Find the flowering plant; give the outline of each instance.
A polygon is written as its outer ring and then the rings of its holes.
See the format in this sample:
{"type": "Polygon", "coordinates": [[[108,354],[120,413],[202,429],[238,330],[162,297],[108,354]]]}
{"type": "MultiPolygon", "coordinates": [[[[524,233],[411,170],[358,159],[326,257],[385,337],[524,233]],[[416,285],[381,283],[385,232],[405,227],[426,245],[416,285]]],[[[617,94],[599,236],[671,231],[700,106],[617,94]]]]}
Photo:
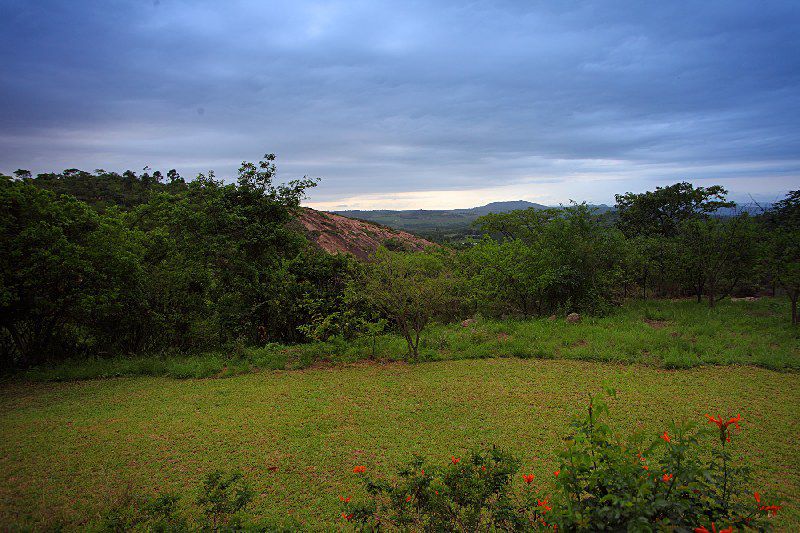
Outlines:
{"type": "Polygon", "coordinates": [[[462,460],[454,456],[442,466],[428,465],[418,456],[390,482],[363,477],[370,500],[365,503],[350,502],[350,495],[345,500],[344,518],[368,530],[389,529],[424,531],[480,531],[485,530],[530,531],[549,529],[580,531],[603,529],[614,530],[665,530],[705,532],[720,532],[743,528],[765,531],[770,528],[769,518],[782,508],[777,502],[770,502],[749,488],[751,477],[750,470],[733,451],[733,430],[740,428],[741,416],[727,419],[708,417],[717,429],[695,424],[674,425],[656,435],[635,434],[624,442],[620,441],[602,419],[608,408],[604,400],[590,397],[587,416],[573,421],[566,448],[558,455],[560,466],[544,484],[538,486],[533,472],[518,473],[520,462],[511,455],[495,447],[474,451],[462,460]],[[711,451],[702,445],[712,442],[711,451]]]}

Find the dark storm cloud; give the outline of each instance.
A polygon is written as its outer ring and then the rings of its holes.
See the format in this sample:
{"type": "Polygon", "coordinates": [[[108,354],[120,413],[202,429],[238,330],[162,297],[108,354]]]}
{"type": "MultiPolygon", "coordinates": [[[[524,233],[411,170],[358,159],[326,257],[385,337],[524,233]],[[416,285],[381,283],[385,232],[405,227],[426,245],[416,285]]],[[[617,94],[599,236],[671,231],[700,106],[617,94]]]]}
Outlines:
{"type": "Polygon", "coordinates": [[[517,184],[569,183],[577,177],[617,180],[615,190],[648,188],[653,182],[688,177],[746,182],[753,193],[784,190],[800,176],[800,109],[796,95],[800,85],[800,11],[795,2],[667,2],[657,3],[501,2],[290,2],[196,1],[0,2],[3,77],[0,81],[0,171],[24,167],[37,171],[73,166],[87,168],[176,167],[188,174],[209,168],[230,176],[238,162],[274,150],[286,175],[311,174],[325,177],[314,198],[319,201],[385,192],[476,189],[517,184]]]}

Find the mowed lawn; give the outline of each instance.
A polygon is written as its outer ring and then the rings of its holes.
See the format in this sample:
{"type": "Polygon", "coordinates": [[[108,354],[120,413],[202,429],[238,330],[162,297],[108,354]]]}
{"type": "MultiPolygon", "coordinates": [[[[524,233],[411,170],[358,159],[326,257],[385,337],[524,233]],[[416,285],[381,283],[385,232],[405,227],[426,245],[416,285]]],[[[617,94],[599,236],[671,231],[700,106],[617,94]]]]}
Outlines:
{"type": "Polygon", "coordinates": [[[524,468],[548,484],[569,420],[585,408],[588,393],[599,393],[604,385],[618,389],[618,399],[611,402],[611,422],[624,434],[637,428],[659,435],[672,419],[704,422],[703,413],[742,414],[742,432],[734,438],[754,467],[760,492],[780,495],[786,506],[775,525],[800,527],[800,393],[797,374],[737,366],[668,370],[635,365],[556,360],[482,359],[417,364],[357,365],[294,371],[263,372],[224,379],[191,380],[145,377],[52,384],[7,384],[0,389],[0,530],[65,524],[72,528],[88,525],[127,490],[136,494],[179,490],[193,498],[204,474],[213,469],[241,469],[257,491],[252,514],[280,521],[292,517],[313,529],[340,526],[339,495],[363,496],[351,468],[362,463],[374,474],[390,475],[416,452],[443,463],[481,443],[496,443],[514,450],[524,459],[524,468]]]}

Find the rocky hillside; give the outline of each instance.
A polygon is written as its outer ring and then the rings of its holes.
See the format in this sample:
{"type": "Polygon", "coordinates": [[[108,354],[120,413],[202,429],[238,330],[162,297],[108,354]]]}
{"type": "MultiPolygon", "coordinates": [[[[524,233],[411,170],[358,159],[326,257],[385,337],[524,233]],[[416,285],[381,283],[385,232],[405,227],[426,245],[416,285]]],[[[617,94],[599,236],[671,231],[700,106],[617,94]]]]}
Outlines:
{"type": "Polygon", "coordinates": [[[331,253],[349,253],[363,260],[376,251],[379,246],[384,245],[391,249],[421,250],[434,244],[422,238],[403,231],[394,229],[374,223],[345,217],[340,215],[304,208],[299,218],[310,239],[323,249],[331,253]]]}

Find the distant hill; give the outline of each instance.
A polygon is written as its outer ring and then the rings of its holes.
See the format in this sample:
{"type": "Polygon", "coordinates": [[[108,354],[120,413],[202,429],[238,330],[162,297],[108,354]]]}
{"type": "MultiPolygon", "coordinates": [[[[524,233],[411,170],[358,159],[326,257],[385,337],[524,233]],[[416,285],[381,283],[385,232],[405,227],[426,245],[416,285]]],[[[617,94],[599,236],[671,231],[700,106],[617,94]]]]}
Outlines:
{"type": "MultiPolygon", "coordinates": [[[[390,227],[416,233],[440,241],[447,241],[448,237],[465,235],[473,232],[471,224],[479,217],[492,213],[502,213],[529,208],[544,209],[549,206],[521,200],[512,201],[494,202],[481,206],[470,208],[446,210],[357,210],[335,211],[338,215],[379,223],[390,227]]],[[[601,213],[611,210],[611,207],[604,205],[593,206],[601,213]]]]}

